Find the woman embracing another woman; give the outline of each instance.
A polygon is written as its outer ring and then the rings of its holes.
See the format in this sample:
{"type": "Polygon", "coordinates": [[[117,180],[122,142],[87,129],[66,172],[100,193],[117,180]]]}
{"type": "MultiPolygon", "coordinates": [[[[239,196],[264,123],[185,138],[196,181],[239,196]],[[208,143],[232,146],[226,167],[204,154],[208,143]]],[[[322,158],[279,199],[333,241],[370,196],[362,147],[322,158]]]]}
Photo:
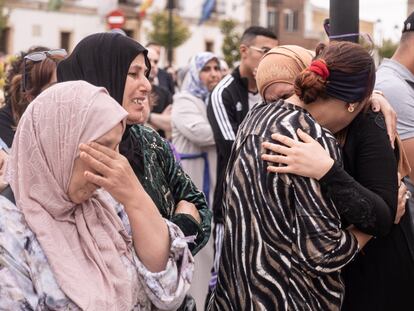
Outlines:
{"type": "MultiPolygon", "coordinates": [[[[293,309],[308,310],[340,310],[344,295],[344,287],[340,274],[341,269],[351,261],[371,237],[355,228],[345,228],[340,219],[347,214],[347,207],[335,206],[316,179],[283,173],[269,174],[267,162],[261,161],[262,143],[270,142],[272,133],[283,134],[294,140],[299,140],[297,132],[299,128],[321,143],[330,155],[338,162],[342,161],[340,150],[334,135],[350,124],[355,117],[364,109],[372,92],[375,81],[375,67],[373,59],[361,46],[347,42],[338,42],[317,48],[316,59],[296,78],[294,95],[276,102],[260,104],[253,108],[239,129],[226,175],[225,198],[225,232],[217,286],[209,305],[211,310],[262,310],[266,309],[289,310],[293,309]],[[328,76],[330,83],[325,83],[328,76]]],[[[266,69],[277,72],[282,66],[274,61],[266,69]]],[[[356,222],[369,215],[364,212],[356,215],[356,222]]],[[[391,214],[385,210],[385,220],[391,214]]],[[[270,85],[266,92],[272,91],[270,85]]]]}

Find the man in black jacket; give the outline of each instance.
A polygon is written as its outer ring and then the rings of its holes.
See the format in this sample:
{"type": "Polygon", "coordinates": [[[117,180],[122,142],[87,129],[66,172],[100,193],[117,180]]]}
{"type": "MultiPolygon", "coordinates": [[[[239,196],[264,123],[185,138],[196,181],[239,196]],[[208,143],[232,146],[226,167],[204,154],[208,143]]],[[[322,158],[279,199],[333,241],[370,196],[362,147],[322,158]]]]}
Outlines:
{"type": "Polygon", "coordinates": [[[232,146],[239,126],[252,106],[261,100],[260,96],[257,89],[255,77],[255,71],[263,55],[278,44],[276,35],[268,29],[257,26],[252,26],[243,33],[239,49],[241,57],[240,65],[233,72],[222,79],[212,92],[207,109],[208,118],[212,127],[217,149],[217,180],[214,198],[213,207],[215,222],[222,222],[221,201],[223,195],[222,190],[222,186],[225,173],[232,146]]]}

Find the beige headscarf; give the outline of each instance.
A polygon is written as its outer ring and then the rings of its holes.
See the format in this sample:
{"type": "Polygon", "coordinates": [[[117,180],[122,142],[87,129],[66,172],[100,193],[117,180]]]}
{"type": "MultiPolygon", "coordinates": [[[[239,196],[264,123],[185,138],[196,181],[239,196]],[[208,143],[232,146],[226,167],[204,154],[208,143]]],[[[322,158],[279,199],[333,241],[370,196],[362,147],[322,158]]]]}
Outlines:
{"type": "Polygon", "coordinates": [[[46,90],[30,104],[19,123],[6,169],[6,176],[13,190],[18,207],[22,210],[27,224],[35,234],[47,258],[59,286],[68,297],[83,310],[131,310],[132,306],[131,286],[125,266],[120,257],[124,255],[132,261],[130,247],[131,239],[127,234],[113,206],[108,203],[108,194],[103,191],[78,205],[69,200],[67,193],[74,162],[79,154],[78,144],[92,141],[102,136],[121,122],[125,126],[126,111],[113,99],[109,96],[104,88],[99,88],[83,81],[73,81],[57,84],[46,90]]]}
{"type": "Polygon", "coordinates": [[[309,66],[315,53],[311,51],[295,45],[285,45],[276,47],[265,54],[259,64],[256,75],[256,79],[257,87],[263,99],[264,97],[264,93],[267,87],[274,83],[283,82],[293,85],[296,77],[300,72],[309,66]]]}
{"type": "MultiPolygon", "coordinates": [[[[284,82],[282,83],[294,84],[296,76],[306,68],[309,67],[314,56],[314,52],[295,45],[286,45],[275,47],[265,54],[259,64],[256,75],[256,81],[258,89],[263,99],[266,88],[275,83],[284,82]]],[[[400,151],[400,156],[398,166],[398,170],[402,177],[407,176],[411,171],[410,165],[398,134],[395,141],[400,151]]]]}

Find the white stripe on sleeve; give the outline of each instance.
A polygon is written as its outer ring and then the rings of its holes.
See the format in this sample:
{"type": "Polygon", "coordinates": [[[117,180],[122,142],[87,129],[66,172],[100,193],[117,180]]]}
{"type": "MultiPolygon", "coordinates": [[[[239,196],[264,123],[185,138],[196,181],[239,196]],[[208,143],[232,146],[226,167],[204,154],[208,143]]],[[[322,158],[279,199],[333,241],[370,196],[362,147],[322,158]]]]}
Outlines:
{"type": "Polygon", "coordinates": [[[233,76],[230,74],[224,78],[217,86],[214,90],[211,96],[211,102],[214,114],[222,134],[225,140],[229,140],[234,141],[235,139],[235,134],[233,130],[227,113],[226,108],[223,103],[222,94],[224,89],[230,85],[234,80],[233,76]]]}

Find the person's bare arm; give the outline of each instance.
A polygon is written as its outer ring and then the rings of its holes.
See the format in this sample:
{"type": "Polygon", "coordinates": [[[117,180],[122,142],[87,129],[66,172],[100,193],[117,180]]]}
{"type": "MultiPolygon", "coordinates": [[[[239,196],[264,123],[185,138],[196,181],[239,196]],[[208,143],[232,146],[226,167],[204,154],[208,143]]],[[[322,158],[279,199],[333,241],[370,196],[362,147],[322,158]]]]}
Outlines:
{"type": "Polygon", "coordinates": [[[354,235],[358,242],[359,249],[362,249],[368,242],[372,237],[372,236],[362,232],[356,228],[352,226],[351,227],[347,229],[354,235]]]}
{"type": "Polygon", "coordinates": [[[263,142],[263,147],[279,155],[263,153],[262,156],[262,160],[270,162],[283,164],[286,166],[274,166],[270,165],[266,168],[269,172],[278,173],[291,173],[319,180],[321,178],[330,170],[334,163],[334,161],[326,150],[314,139],[299,128],[297,131],[298,136],[302,141],[298,141],[279,134],[272,134],[271,138],[284,144],[283,145],[267,142],[263,142]]]}
{"type": "Polygon", "coordinates": [[[142,263],[152,272],[158,272],[164,270],[168,261],[170,246],[170,238],[167,225],[156,206],[149,195],[145,191],[125,157],[113,150],[96,143],[80,144],[80,158],[90,165],[94,172],[88,171],[85,172],[85,178],[90,182],[105,189],[119,202],[124,205],[131,226],[133,242],[135,250],[142,263]]]}
{"type": "Polygon", "coordinates": [[[184,213],[182,214],[187,214],[191,216],[200,224],[201,222],[201,217],[198,210],[194,204],[185,200],[180,200],[182,201],[179,201],[176,207],[175,214],[184,213]]]}
{"type": "MultiPolygon", "coordinates": [[[[414,168],[414,138],[408,138],[410,139],[403,140],[402,143],[409,162],[411,168],[414,168]]],[[[410,180],[413,182],[414,182],[414,169],[412,169],[409,175],[410,180]]]]}
{"type": "Polygon", "coordinates": [[[168,105],[164,110],[162,113],[157,113],[151,112],[148,119],[148,122],[150,126],[157,130],[162,130],[168,132],[172,131],[171,119],[171,115],[172,105],[168,105]]]}
{"type": "Polygon", "coordinates": [[[392,147],[393,149],[397,132],[396,128],[397,124],[397,115],[395,111],[390,104],[381,91],[374,90],[374,91],[370,98],[371,108],[374,112],[380,112],[384,115],[387,131],[388,136],[392,147]]]}
{"type": "Polygon", "coordinates": [[[406,185],[401,180],[400,176],[399,175],[400,186],[399,184],[398,195],[398,205],[394,222],[394,224],[398,224],[400,222],[401,218],[405,213],[406,207],[406,203],[408,198],[407,191],[408,191],[406,185]]]}
{"type": "Polygon", "coordinates": [[[358,157],[360,165],[374,169],[375,163],[383,161],[391,165],[385,167],[382,171],[387,175],[386,179],[382,180],[377,179],[376,183],[370,183],[368,179],[370,175],[360,178],[362,185],[344,171],[339,165],[334,163],[325,149],[316,141],[299,129],[298,136],[303,142],[278,134],[273,134],[272,138],[283,144],[264,142],[262,147],[273,152],[261,155],[263,160],[280,164],[267,166],[268,172],[283,173],[291,173],[321,180],[322,184],[331,188],[330,192],[339,212],[343,218],[365,232],[371,235],[382,236],[388,233],[396,216],[397,205],[394,201],[394,190],[392,186],[395,176],[395,186],[397,181],[397,172],[392,176],[395,159],[387,138],[383,133],[372,141],[372,135],[364,139],[372,142],[368,149],[365,143],[363,149],[359,149],[358,157]],[[366,215],[374,215],[375,222],[367,222],[364,217],[357,216],[363,209],[366,215]],[[354,197],[352,189],[359,194],[354,197]],[[378,152],[373,156],[372,148],[378,152]],[[381,154],[377,151],[385,148],[381,154]],[[358,210],[353,208],[358,205],[358,210]]]}

